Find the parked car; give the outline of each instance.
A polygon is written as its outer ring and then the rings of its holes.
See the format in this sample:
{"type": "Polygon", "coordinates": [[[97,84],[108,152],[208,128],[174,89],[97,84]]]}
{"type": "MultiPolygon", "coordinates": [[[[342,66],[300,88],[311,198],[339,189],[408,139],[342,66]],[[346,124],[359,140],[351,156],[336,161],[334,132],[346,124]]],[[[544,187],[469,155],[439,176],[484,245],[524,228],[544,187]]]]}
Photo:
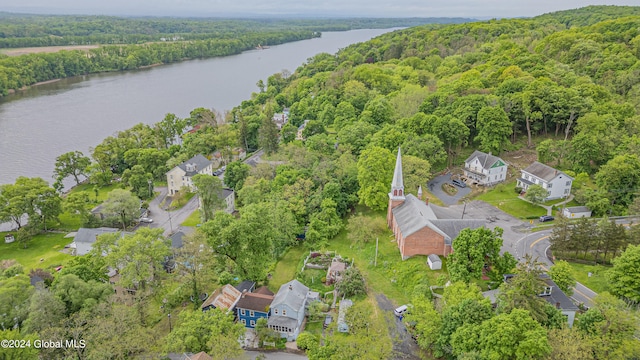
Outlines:
{"type": "Polygon", "coordinates": [[[539,221],[540,222],[553,221],[554,219],[554,217],[550,215],[543,215],[545,216],[540,216],[539,221]]]}
{"type": "Polygon", "coordinates": [[[402,305],[394,310],[394,314],[398,317],[401,318],[406,314],[409,309],[408,305],[402,305]]]}
{"type": "Polygon", "coordinates": [[[141,219],[140,217],[140,222],[143,223],[153,223],[153,219],[146,217],[142,217],[141,219]]]}
{"type": "Polygon", "coordinates": [[[463,188],[465,188],[467,186],[465,182],[461,180],[456,179],[452,179],[452,183],[457,186],[463,188]]]}

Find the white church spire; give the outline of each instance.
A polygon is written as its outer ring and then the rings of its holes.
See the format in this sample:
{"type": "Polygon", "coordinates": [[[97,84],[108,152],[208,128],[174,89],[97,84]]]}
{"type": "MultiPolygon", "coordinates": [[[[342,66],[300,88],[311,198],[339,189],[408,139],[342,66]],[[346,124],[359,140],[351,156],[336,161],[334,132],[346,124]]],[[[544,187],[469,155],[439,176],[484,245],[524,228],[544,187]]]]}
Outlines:
{"type": "Polygon", "coordinates": [[[389,195],[392,200],[405,200],[404,192],[403,175],[402,169],[401,150],[399,146],[394,173],[394,174],[391,186],[391,191],[389,195]]]}

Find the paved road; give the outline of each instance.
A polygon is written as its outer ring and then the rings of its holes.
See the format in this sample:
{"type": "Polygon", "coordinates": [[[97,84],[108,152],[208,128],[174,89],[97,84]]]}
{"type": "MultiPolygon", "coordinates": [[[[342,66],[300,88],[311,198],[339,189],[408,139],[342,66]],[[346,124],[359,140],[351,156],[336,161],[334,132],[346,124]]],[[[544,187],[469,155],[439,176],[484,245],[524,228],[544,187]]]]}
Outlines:
{"type": "Polygon", "coordinates": [[[396,308],[386,296],[382,294],[376,294],[375,297],[380,309],[385,311],[384,315],[387,317],[391,338],[394,339],[393,350],[393,359],[406,359],[417,360],[421,358],[418,355],[420,351],[418,346],[409,333],[404,324],[400,319],[393,314],[393,310],[396,308]]]}
{"type": "Polygon", "coordinates": [[[236,360],[247,360],[251,359],[252,360],[257,358],[260,354],[264,354],[264,359],[275,360],[297,360],[308,359],[308,357],[304,355],[295,354],[283,352],[269,352],[249,351],[245,351],[243,355],[236,360]]]}
{"type": "Polygon", "coordinates": [[[429,190],[445,204],[448,205],[452,205],[456,204],[465,196],[471,193],[471,188],[467,187],[463,188],[457,187],[455,188],[458,190],[456,194],[452,196],[448,194],[442,190],[442,185],[445,183],[451,183],[451,177],[450,173],[445,175],[440,175],[428,182],[428,186],[429,190]]]}
{"type": "Polygon", "coordinates": [[[168,236],[180,230],[187,232],[191,230],[180,226],[191,214],[198,209],[198,198],[196,195],[180,209],[173,211],[168,211],[160,206],[167,194],[167,187],[157,187],[153,189],[160,194],[149,203],[150,216],[154,221],[149,227],[154,228],[164,228],[164,235],[168,236]]]}

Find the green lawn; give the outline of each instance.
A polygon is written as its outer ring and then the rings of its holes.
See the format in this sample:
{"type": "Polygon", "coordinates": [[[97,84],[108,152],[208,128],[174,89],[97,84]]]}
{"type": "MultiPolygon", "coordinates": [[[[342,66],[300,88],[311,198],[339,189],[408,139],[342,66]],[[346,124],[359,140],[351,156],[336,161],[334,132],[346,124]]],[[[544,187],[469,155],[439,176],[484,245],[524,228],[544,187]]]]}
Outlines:
{"type": "Polygon", "coordinates": [[[269,281],[269,289],[275,293],[279,290],[280,286],[294,279],[298,270],[298,266],[301,265],[301,261],[308,255],[308,251],[302,245],[298,245],[289,249],[278,263],[272,273],[272,277],[269,281]]]}
{"type": "Polygon", "coordinates": [[[609,267],[601,265],[591,265],[569,262],[572,268],[572,274],[576,280],[597,293],[609,291],[608,282],[605,275],[606,271],[611,268],[609,267]],[[589,272],[593,273],[591,277],[587,276],[589,272]]]}
{"type": "MultiPolygon", "coordinates": [[[[15,242],[10,244],[0,243],[0,260],[11,259],[17,260],[27,271],[34,268],[41,268],[45,269],[63,264],[70,260],[71,256],[60,252],[65,246],[73,241],[72,237],[64,239],[65,233],[48,233],[35,236],[28,244],[27,249],[24,249],[22,244],[15,242]]],[[[5,233],[0,233],[0,238],[4,238],[5,233]]]]}
{"type": "MultiPolygon", "coordinates": [[[[106,200],[109,192],[117,188],[121,188],[119,183],[115,183],[110,185],[102,187],[98,187],[98,198],[96,204],[103,202],[106,200]]],[[[89,193],[91,201],[95,201],[95,197],[94,186],[96,185],[85,183],[87,184],[82,184],[75,187],[71,189],[70,193],[85,191],[89,193]]]]}
{"type": "Polygon", "coordinates": [[[501,184],[490,190],[476,197],[475,200],[482,200],[497,207],[503,211],[520,219],[535,218],[546,214],[546,209],[535,205],[518,198],[518,194],[514,190],[514,182],[501,184]]]}
{"type": "Polygon", "coordinates": [[[201,217],[200,212],[199,210],[195,210],[181,225],[183,226],[187,226],[194,227],[201,223],[202,221],[201,217]]]}

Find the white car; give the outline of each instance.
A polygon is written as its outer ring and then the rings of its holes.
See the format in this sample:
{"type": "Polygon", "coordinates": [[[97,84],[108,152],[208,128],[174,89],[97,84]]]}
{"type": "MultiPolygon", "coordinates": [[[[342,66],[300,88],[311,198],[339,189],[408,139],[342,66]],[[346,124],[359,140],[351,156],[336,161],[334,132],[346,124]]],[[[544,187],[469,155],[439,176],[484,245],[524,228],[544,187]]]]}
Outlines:
{"type": "Polygon", "coordinates": [[[409,306],[407,305],[402,305],[394,310],[394,314],[398,317],[402,318],[407,312],[409,310],[409,306]]]}
{"type": "Polygon", "coordinates": [[[142,217],[144,218],[140,218],[140,222],[143,223],[153,223],[153,219],[146,217],[142,217]]]}

